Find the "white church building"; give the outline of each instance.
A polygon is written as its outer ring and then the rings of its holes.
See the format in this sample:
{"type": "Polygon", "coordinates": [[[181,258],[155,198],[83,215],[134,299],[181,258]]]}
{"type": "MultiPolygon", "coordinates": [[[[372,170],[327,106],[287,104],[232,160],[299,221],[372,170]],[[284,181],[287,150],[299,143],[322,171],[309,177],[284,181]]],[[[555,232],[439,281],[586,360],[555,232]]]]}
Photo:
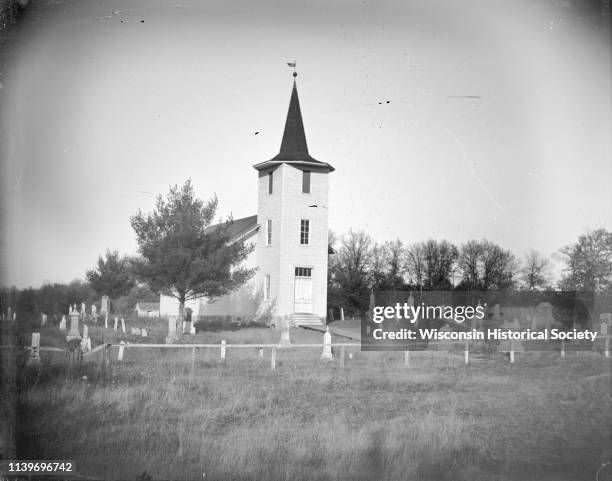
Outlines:
{"type": "MultiPolygon", "coordinates": [[[[271,159],[254,165],[257,172],[258,192],[257,215],[234,220],[232,227],[232,239],[255,243],[255,248],[246,261],[247,267],[258,267],[255,276],[250,283],[237,291],[209,302],[206,298],[186,302],[186,307],[192,308],[193,319],[209,316],[223,316],[242,317],[246,320],[263,311],[275,319],[287,317],[298,325],[325,323],[327,311],[328,227],[328,205],[329,173],[335,171],[331,165],[314,159],[308,151],[295,78],[279,154],[271,159]]],[[[168,296],[160,296],[160,315],[178,315],[178,300],[168,296]]]]}

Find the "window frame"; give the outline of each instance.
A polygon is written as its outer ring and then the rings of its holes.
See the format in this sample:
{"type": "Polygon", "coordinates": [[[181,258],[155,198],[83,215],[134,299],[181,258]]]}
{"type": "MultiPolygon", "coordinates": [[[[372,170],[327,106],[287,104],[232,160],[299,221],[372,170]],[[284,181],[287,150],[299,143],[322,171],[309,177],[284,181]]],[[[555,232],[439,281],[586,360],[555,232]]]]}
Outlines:
{"type": "Polygon", "coordinates": [[[272,195],[273,193],[273,171],[270,171],[268,174],[268,195],[272,195]]]}
{"type": "Polygon", "coordinates": [[[266,301],[270,301],[271,299],[271,275],[269,274],[265,274],[264,279],[264,300],[266,301]]]}
{"type": "Polygon", "coordinates": [[[311,244],[309,242],[310,238],[310,234],[311,226],[310,219],[301,219],[300,222],[300,245],[304,245],[307,246],[311,244]]]}
{"type": "Polygon", "coordinates": [[[271,246],[272,242],[272,219],[267,219],[266,223],[265,244],[267,246],[271,246]]]}
{"type": "Polygon", "coordinates": [[[302,170],[302,193],[310,194],[311,192],[311,185],[312,171],[308,170],[302,170]]]}

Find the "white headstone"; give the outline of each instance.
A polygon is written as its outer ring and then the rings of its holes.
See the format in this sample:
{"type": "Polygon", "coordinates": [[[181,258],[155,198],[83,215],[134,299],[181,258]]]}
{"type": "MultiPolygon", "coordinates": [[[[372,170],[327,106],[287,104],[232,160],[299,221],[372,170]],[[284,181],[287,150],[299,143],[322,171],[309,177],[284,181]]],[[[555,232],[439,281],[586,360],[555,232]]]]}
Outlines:
{"type": "Polygon", "coordinates": [[[104,327],[107,328],[108,328],[108,314],[106,311],[105,316],[105,323],[104,327]]]}
{"type": "Polygon", "coordinates": [[[41,326],[44,326],[46,324],[47,320],[47,314],[45,313],[41,313],[41,326]]]}
{"type": "Polygon", "coordinates": [[[124,356],[124,348],[125,342],[121,340],[120,344],[118,356],[118,361],[122,361],[124,356]]]}
{"type": "Polygon", "coordinates": [[[83,338],[85,339],[89,338],[88,331],[88,327],[85,323],[83,326],[83,338]]]}
{"type": "Polygon", "coordinates": [[[74,311],[70,316],[70,328],[69,332],[67,336],[67,340],[69,341],[73,339],[82,339],[79,330],[79,313],[74,311]]]}
{"type": "Polygon", "coordinates": [[[110,311],[110,299],[107,295],[103,295],[101,299],[101,313],[109,313],[110,311]]]}
{"type": "Polygon", "coordinates": [[[118,317],[115,317],[114,320],[114,330],[117,330],[118,328],[118,317]]]}
{"type": "Polygon", "coordinates": [[[62,315],[62,318],[59,325],[59,329],[62,330],[66,330],[67,326],[66,316],[64,315],[62,315]]]}
{"type": "Polygon", "coordinates": [[[81,304],[81,310],[80,312],[82,316],[85,316],[86,314],[86,305],[83,301],[81,304]]]}
{"type": "Polygon", "coordinates": [[[286,318],[280,321],[281,327],[281,336],[279,344],[282,345],[287,345],[291,344],[290,336],[289,323],[287,316],[286,318]]]}
{"type": "Polygon", "coordinates": [[[134,334],[140,336],[141,334],[141,329],[136,327],[135,329],[134,327],[134,334]]]}
{"type": "Polygon", "coordinates": [[[146,337],[148,336],[147,332],[145,328],[142,328],[141,331],[141,335],[142,337],[146,337]]]}
{"type": "Polygon", "coordinates": [[[329,331],[329,327],[327,327],[327,329],[323,337],[323,349],[322,356],[321,356],[323,360],[333,360],[333,355],[331,349],[331,335],[329,331]]]}
{"type": "Polygon", "coordinates": [[[122,332],[125,333],[126,333],[125,322],[123,318],[121,318],[121,322],[122,332]]]}
{"type": "Polygon", "coordinates": [[[40,361],[40,333],[33,333],[32,336],[31,343],[30,358],[30,362],[37,363],[40,361]]]}
{"type": "Polygon", "coordinates": [[[607,336],[608,334],[608,325],[605,321],[601,323],[600,330],[602,336],[607,336]]]}

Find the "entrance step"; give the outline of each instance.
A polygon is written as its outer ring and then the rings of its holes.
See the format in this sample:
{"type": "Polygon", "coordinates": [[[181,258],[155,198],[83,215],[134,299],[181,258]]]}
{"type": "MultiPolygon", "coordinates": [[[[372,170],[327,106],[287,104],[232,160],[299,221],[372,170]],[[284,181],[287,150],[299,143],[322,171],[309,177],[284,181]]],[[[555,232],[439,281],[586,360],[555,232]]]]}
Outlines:
{"type": "Polygon", "coordinates": [[[292,325],[299,326],[322,326],[323,324],[320,318],[314,314],[302,313],[295,313],[290,316],[290,321],[292,325]]]}

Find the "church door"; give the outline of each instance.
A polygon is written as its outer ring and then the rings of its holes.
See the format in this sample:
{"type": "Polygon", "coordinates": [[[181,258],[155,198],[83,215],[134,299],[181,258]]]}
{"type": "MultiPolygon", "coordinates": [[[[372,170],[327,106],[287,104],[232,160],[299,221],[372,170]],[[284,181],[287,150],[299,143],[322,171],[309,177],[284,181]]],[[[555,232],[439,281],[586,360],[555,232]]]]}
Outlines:
{"type": "Polygon", "coordinates": [[[294,297],[294,312],[299,313],[312,313],[312,268],[296,267],[295,270],[295,279],[294,286],[295,284],[294,297]]]}

